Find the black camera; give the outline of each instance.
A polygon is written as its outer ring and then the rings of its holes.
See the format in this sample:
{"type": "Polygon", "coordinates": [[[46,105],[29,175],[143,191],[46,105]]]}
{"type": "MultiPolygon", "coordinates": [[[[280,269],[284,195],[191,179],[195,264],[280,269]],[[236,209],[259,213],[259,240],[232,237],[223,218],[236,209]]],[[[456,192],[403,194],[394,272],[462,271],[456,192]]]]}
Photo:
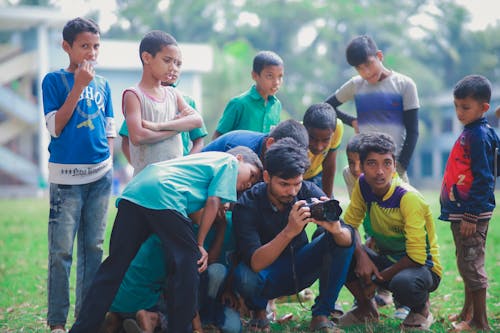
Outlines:
{"type": "Polygon", "coordinates": [[[318,201],[306,204],[305,206],[310,207],[311,217],[317,220],[326,221],[335,221],[339,220],[340,216],[342,213],[342,209],[338,201],[334,199],[332,199],[325,201],[318,201]]]}

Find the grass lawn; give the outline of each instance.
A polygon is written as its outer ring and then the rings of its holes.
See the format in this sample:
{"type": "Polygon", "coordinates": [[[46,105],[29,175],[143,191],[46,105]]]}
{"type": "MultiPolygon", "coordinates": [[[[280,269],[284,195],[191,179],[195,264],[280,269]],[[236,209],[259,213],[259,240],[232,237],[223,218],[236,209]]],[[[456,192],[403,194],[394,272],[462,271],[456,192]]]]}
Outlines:
{"type": "MultiPolygon", "coordinates": [[[[40,199],[22,199],[0,200],[0,332],[48,332],[45,322],[46,311],[47,245],[48,198],[40,199]]],[[[449,225],[437,220],[439,208],[437,191],[422,191],[431,204],[436,222],[439,239],[441,258],[444,274],[440,287],[431,296],[432,309],[436,321],[432,327],[433,332],[446,332],[450,327],[447,316],[460,310],[463,300],[463,286],[455,264],[454,248],[449,225]]],[[[500,228],[500,211],[497,209],[491,222],[488,236],[486,266],[490,282],[488,293],[488,315],[493,331],[500,332],[500,228]]],[[[272,324],[272,332],[302,332],[307,331],[310,315],[310,303],[306,303],[304,309],[297,303],[278,304],[278,317],[287,313],[293,313],[293,320],[285,324],[272,324]]],[[[381,324],[369,327],[350,328],[347,332],[399,332],[399,322],[391,318],[394,308],[381,309],[382,317],[381,324]]],[[[352,297],[344,287],[339,298],[344,310],[348,310],[352,304],[352,297]]],[[[112,203],[110,206],[107,241],[116,211],[112,203]]],[[[74,276],[75,266],[73,266],[71,287],[72,307],[74,304],[74,276]]],[[[73,323],[72,312],[67,323],[73,323]]],[[[317,295],[317,285],[313,285],[313,290],[317,295]]],[[[104,243],[107,251],[108,241],[104,243]]]]}

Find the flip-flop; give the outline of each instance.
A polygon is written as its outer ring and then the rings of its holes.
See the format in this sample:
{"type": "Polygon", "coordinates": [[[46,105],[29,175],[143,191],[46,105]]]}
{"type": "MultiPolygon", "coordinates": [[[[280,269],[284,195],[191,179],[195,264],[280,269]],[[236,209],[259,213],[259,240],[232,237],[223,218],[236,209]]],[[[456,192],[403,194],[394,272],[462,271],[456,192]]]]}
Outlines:
{"type": "Polygon", "coordinates": [[[465,321],[459,321],[461,322],[456,322],[452,323],[452,325],[453,329],[448,332],[477,332],[477,330],[472,327],[465,321]]]}
{"type": "Polygon", "coordinates": [[[428,313],[430,314],[426,317],[419,313],[414,312],[410,312],[406,318],[401,325],[401,328],[407,331],[415,330],[424,331],[431,331],[430,328],[434,321],[434,318],[431,312],[428,313]]]}
{"type": "Polygon", "coordinates": [[[344,333],[344,330],[341,329],[331,321],[327,320],[327,321],[316,322],[315,324],[310,327],[311,332],[331,333],[344,333]]]}
{"type": "Polygon", "coordinates": [[[359,318],[354,314],[352,310],[346,313],[342,316],[338,318],[338,323],[337,321],[338,326],[342,327],[346,327],[356,325],[360,325],[370,323],[374,323],[378,322],[378,318],[376,318],[372,316],[367,317],[359,318]]]}
{"type": "Polygon", "coordinates": [[[247,324],[247,328],[251,331],[256,332],[269,332],[270,330],[270,320],[267,318],[262,318],[256,319],[258,318],[251,318],[247,324]]]}
{"type": "Polygon", "coordinates": [[[123,321],[123,328],[126,333],[142,333],[142,331],[135,319],[128,318],[123,321]]]}

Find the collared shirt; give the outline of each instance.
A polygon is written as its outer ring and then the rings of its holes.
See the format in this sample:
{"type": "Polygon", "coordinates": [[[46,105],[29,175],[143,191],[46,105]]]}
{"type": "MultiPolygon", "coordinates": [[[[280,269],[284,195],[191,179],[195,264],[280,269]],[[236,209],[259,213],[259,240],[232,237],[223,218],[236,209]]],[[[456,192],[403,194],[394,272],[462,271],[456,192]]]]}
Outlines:
{"type": "Polygon", "coordinates": [[[242,94],[231,99],[227,105],[218,123],[216,130],[222,134],[235,130],[249,130],[264,133],[269,133],[273,127],[279,123],[282,106],[280,101],[273,95],[268,96],[268,101],[264,100],[257,90],[254,84],[249,90],[242,94]]]}
{"type": "Polygon", "coordinates": [[[374,238],[379,253],[386,256],[390,260],[395,262],[405,255],[415,262],[428,267],[434,271],[437,275],[442,276],[442,269],[439,259],[439,253],[435,226],[430,208],[420,193],[410,185],[402,181],[395,172],[389,189],[382,199],[376,196],[366,181],[364,175],[360,176],[354,187],[350,203],[344,215],[345,223],[357,228],[362,224],[366,214],[370,217],[364,229],[374,238]]]}
{"type": "Polygon", "coordinates": [[[259,156],[261,156],[263,145],[265,140],[268,136],[268,134],[253,131],[243,130],[236,130],[224,134],[214,140],[207,145],[202,149],[203,152],[208,151],[220,151],[225,152],[235,147],[240,146],[244,146],[249,148],[253,151],[259,156]]]}
{"type": "Polygon", "coordinates": [[[344,127],[343,122],[338,118],[336,124],[336,128],[332,136],[329,145],[320,153],[315,155],[308,149],[308,155],[310,162],[310,167],[306,171],[304,175],[304,179],[309,179],[314,177],[323,171],[323,162],[329,152],[337,150],[341,143],[344,131],[344,127]]]}
{"type": "MultiPolygon", "coordinates": [[[[290,211],[294,203],[298,200],[306,200],[314,197],[319,198],[326,195],[321,189],[311,182],[304,181],[301,188],[293,202],[284,210],[280,211],[270,203],[267,193],[267,184],[263,182],[258,183],[248,190],[241,196],[233,209],[233,224],[236,241],[239,253],[243,262],[250,266],[251,257],[258,248],[274,239],[284,228],[287,224],[290,211]]],[[[295,249],[301,248],[308,243],[308,238],[304,229],[288,245],[282,254],[288,252],[291,246],[295,249]]]]}

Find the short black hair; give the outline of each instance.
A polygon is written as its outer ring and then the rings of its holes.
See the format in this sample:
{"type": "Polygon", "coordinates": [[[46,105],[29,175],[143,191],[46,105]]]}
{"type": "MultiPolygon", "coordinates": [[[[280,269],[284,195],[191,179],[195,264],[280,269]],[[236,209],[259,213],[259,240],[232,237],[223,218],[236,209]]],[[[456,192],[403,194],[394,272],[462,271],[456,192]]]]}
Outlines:
{"type": "Polygon", "coordinates": [[[309,106],[304,115],[303,119],[303,123],[307,130],[313,128],[317,129],[331,129],[335,132],[337,122],[336,113],[334,109],[330,104],[326,103],[316,103],[309,106]]]}
{"type": "Polygon", "coordinates": [[[262,173],[263,167],[262,163],[258,155],[251,149],[245,146],[237,146],[233,148],[226,152],[234,156],[239,155],[241,156],[243,161],[250,164],[256,166],[262,173]]]}
{"type": "Polygon", "coordinates": [[[346,49],[346,59],[349,64],[354,67],[358,66],[366,62],[370,56],[375,56],[379,50],[374,40],[370,36],[366,35],[361,35],[353,38],[349,43],[346,49]]]}
{"type": "Polygon", "coordinates": [[[489,80],[485,77],[480,75],[468,75],[461,79],[455,86],[453,92],[454,97],[458,99],[462,99],[470,97],[479,102],[484,103],[490,103],[491,95],[491,84],[489,80]]]}
{"type": "Polygon", "coordinates": [[[275,142],[279,140],[287,137],[292,138],[299,144],[306,148],[308,147],[309,143],[309,138],[308,133],[305,127],[299,122],[293,119],[289,119],[279,123],[269,134],[269,137],[273,138],[275,142]]]}
{"type": "Polygon", "coordinates": [[[393,138],[389,135],[384,133],[378,132],[369,132],[364,134],[361,138],[359,145],[359,155],[361,163],[363,164],[369,154],[373,152],[380,154],[385,154],[390,153],[395,161],[395,155],[396,147],[393,138]]]}
{"type": "Polygon", "coordinates": [[[359,153],[359,147],[361,140],[363,137],[365,133],[360,133],[351,137],[348,142],[346,146],[346,153],[359,153]]]}
{"type": "Polygon", "coordinates": [[[64,42],[65,40],[71,47],[77,35],[83,32],[89,32],[95,34],[100,35],[100,31],[99,27],[96,22],[91,19],[82,18],[78,17],[71,20],[66,23],[62,32],[64,42]]]}
{"type": "Polygon", "coordinates": [[[298,144],[293,138],[282,138],[275,143],[266,151],[265,158],[265,169],[271,177],[276,176],[284,179],[288,179],[303,175],[308,168],[310,164],[307,152],[307,149],[298,144]]]}
{"type": "Polygon", "coordinates": [[[254,73],[260,74],[265,67],[270,66],[282,66],[283,68],[283,61],[279,55],[272,51],[259,51],[253,60],[253,67],[252,69],[254,73]]]}
{"type": "Polygon", "coordinates": [[[161,51],[164,46],[173,45],[177,46],[178,44],[175,38],[171,35],[163,31],[159,30],[152,30],[144,35],[140,43],[139,50],[139,55],[142,63],[143,62],[142,57],[142,52],[147,52],[154,57],[157,53],[161,51]]]}

